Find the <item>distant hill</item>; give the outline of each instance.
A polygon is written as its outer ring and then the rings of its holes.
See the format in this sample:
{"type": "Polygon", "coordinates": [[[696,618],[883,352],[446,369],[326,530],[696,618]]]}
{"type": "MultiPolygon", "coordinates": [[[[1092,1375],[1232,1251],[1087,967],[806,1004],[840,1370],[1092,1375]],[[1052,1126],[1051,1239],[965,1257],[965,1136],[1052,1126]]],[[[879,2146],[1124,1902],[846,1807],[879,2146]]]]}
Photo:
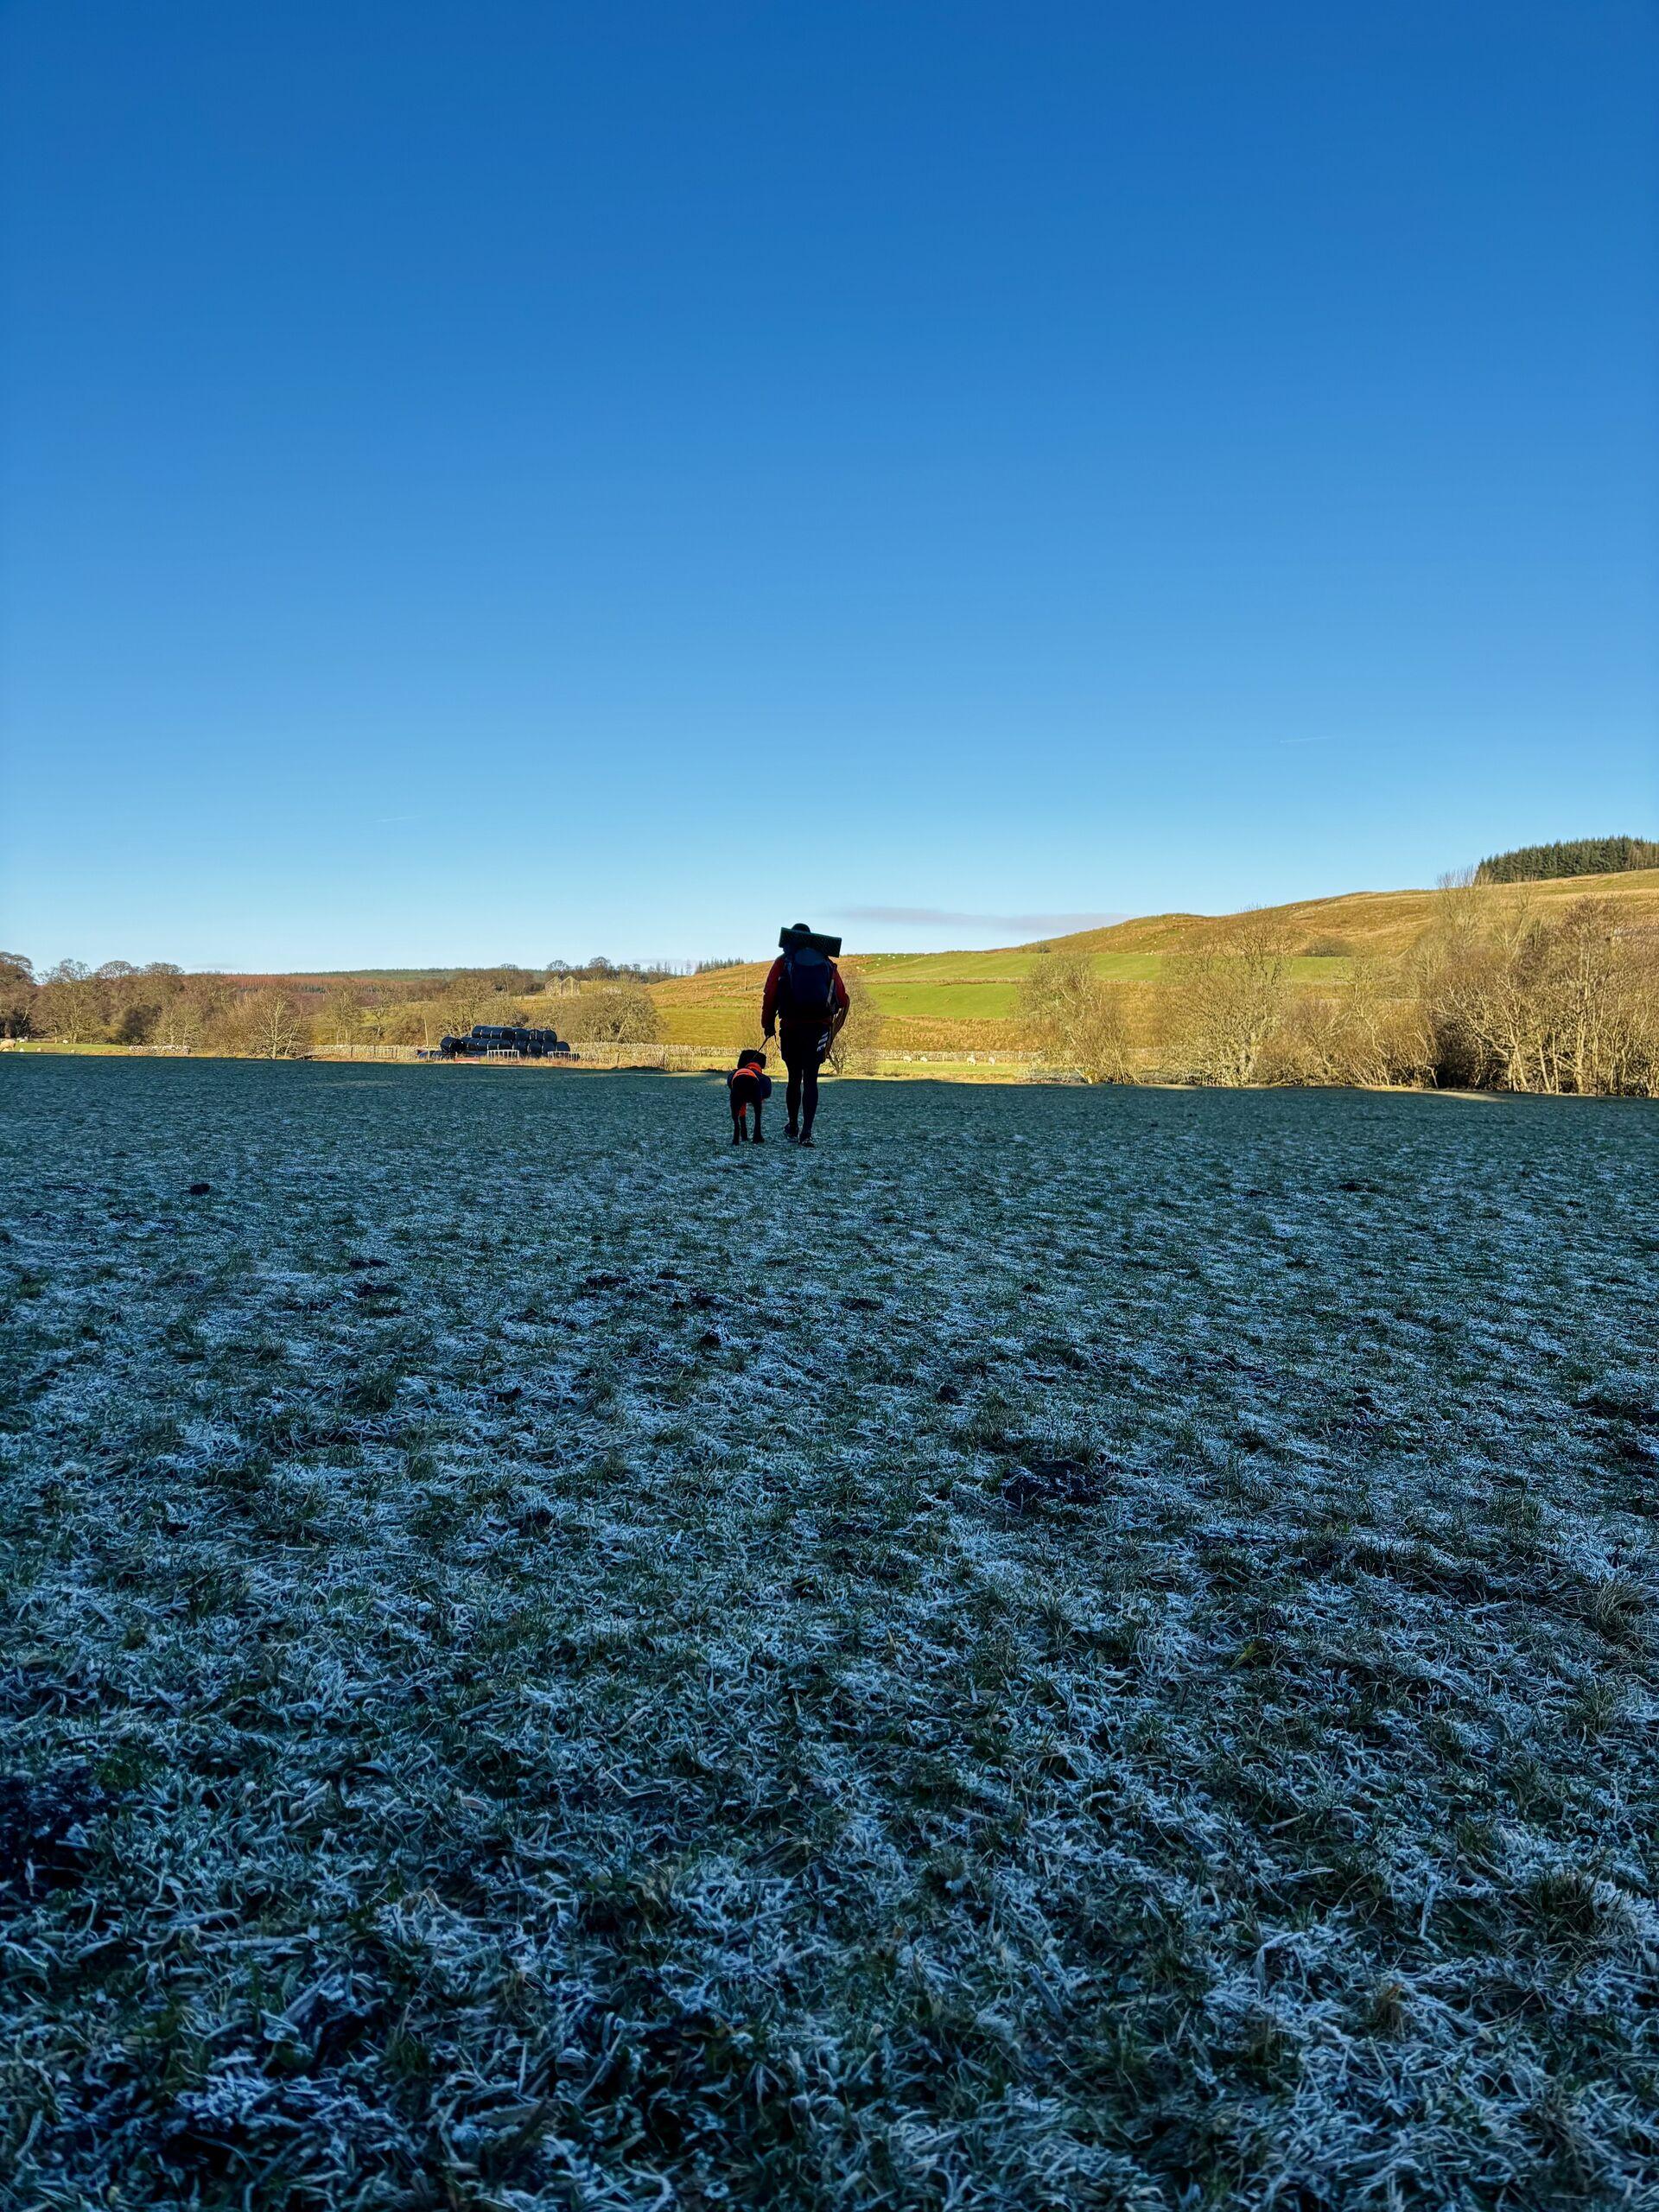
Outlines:
{"type": "MultiPolygon", "coordinates": [[[[966,1049],[992,1051],[1008,1044],[1019,986],[1038,953],[1049,945],[1090,953],[1099,973],[1116,980],[1156,986],[1179,961],[1224,943],[1240,916],[1165,913],[1016,947],[927,954],[849,953],[845,964],[861,973],[888,1021],[884,1043],[894,1050],[966,1049]]],[[[1341,981],[1356,957],[1397,953],[1408,948],[1429,925],[1439,893],[1430,889],[1352,893],[1289,903],[1258,912],[1274,923],[1292,958],[1293,975],[1306,983],[1341,981]]],[[[657,983],[652,988],[667,1039],[688,1043],[751,1042],[766,963],[756,962],[657,983]]],[[[1509,891],[1496,884],[1482,892],[1494,899],[1518,897],[1547,908],[1592,895],[1627,906],[1635,926],[1659,927],[1659,866],[1638,870],[1529,881],[1509,891]]]]}
{"type": "Polygon", "coordinates": [[[1515,883],[1645,869],[1659,865],[1659,841],[1618,836],[1522,847],[1481,861],[1475,874],[1479,883],[1515,883]]]}

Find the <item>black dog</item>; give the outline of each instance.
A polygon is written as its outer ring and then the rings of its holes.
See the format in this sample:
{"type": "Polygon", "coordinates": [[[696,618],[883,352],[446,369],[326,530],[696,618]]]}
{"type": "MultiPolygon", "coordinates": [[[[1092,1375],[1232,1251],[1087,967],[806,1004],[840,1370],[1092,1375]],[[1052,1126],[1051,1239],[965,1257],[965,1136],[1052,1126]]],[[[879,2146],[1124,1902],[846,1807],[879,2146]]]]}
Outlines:
{"type": "Polygon", "coordinates": [[[757,1050],[747,1050],[740,1054],[738,1065],[727,1078],[733,1122],[732,1143],[740,1143],[748,1139],[747,1114],[753,1105],[754,1116],[753,1143],[764,1142],[761,1122],[763,1103],[772,1092],[772,1080],[765,1074],[766,1055],[757,1050]]]}

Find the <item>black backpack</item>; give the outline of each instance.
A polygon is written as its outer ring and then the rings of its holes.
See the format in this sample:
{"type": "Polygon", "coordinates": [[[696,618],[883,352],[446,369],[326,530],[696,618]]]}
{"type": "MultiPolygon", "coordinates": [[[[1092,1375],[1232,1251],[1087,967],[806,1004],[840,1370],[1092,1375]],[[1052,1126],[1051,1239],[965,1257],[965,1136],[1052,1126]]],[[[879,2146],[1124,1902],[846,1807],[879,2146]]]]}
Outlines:
{"type": "Polygon", "coordinates": [[[785,953],[781,993],[782,1007],[785,1014],[811,1015],[827,1014],[834,1000],[834,971],[827,957],[810,947],[798,947],[785,953]]]}

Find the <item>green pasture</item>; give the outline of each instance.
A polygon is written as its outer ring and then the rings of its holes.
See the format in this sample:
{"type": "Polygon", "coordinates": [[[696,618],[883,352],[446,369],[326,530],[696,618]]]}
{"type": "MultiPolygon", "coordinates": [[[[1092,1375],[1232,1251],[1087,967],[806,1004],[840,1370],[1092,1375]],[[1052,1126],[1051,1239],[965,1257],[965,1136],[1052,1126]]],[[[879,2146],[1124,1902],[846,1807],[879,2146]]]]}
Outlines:
{"type": "Polygon", "coordinates": [[[871,995],[881,1014],[894,1018],[954,1020],[1007,1019],[1014,1014],[1020,986],[1016,981],[896,982],[871,978],[871,995]]]}
{"type": "MultiPolygon", "coordinates": [[[[1006,1021],[1015,1015],[1020,988],[1041,947],[927,954],[857,954],[848,957],[883,1014],[896,1021],[1006,1021]]],[[[699,1042],[712,1033],[738,1035],[746,1011],[758,1006],[762,970],[722,971],[705,978],[679,979],[654,991],[666,1037],[671,1041],[699,1042]]],[[[1091,962],[1096,972],[1111,982],[1177,985],[1186,960],[1182,955],[1125,951],[1096,953],[1091,962]]],[[[1342,957],[1298,957],[1287,963],[1292,978],[1302,985],[1344,981],[1353,963],[1342,957]]]]}
{"type": "MultiPolygon", "coordinates": [[[[916,956],[876,956],[860,959],[857,964],[880,1011],[894,1018],[938,1020],[1003,1020],[1014,1014],[1020,984],[1037,955],[1030,949],[916,956]]],[[[1122,982],[1177,984],[1185,963],[1182,957],[1152,953],[1106,953],[1095,955],[1091,965],[1103,978],[1122,982]]],[[[1344,957],[1294,957],[1287,964],[1293,979],[1300,984],[1344,980],[1353,963],[1344,957]]]]}

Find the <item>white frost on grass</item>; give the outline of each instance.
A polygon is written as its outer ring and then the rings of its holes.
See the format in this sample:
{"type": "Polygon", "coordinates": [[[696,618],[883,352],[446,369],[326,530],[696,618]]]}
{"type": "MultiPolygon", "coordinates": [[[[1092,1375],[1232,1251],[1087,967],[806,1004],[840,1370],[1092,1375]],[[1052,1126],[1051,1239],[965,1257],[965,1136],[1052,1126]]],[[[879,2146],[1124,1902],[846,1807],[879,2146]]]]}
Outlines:
{"type": "Polygon", "coordinates": [[[318,1068],[16,1059],[3,1065],[0,1495],[7,1641],[0,1663],[0,2168],[24,2207],[862,2206],[1535,2205],[1659,2202],[1653,1529],[1659,1506],[1659,1113],[1647,1106],[1516,1100],[1464,1117],[1427,1098],[832,1086],[817,1154],[730,1149],[715,1084],[410,1069],[354,1089],[318,1068]]]}

